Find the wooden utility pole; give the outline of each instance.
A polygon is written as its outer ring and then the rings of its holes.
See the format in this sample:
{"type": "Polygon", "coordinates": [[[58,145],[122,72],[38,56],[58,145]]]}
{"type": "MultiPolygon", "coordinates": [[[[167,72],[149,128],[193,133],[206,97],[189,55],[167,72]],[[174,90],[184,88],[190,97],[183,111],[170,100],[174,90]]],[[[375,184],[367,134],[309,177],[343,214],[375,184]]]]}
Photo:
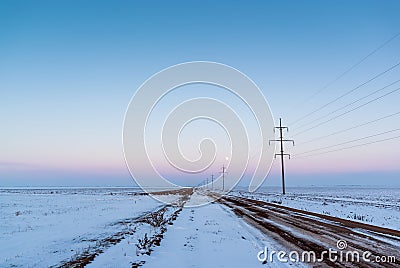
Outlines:
{"type": "Polygon", "coordinates": [[[213,190],[213,186],[214,176],[215,175],[211,174],[211,185],[212,183],[211,187],[212,185],[211,189],[213,190]]]}
{"type": "Polygon", "coordinates": [[[284,156],[287,155],[289,158],[290,160],[290,154],[286,154],[284,152],[284,148],[283,143],[286,142],[292,142],[294,147],[294,140],[291,140],[283,139],[283,129],[286,129],[288,132],[288,127],[283,127],[282,125],[281,118],[279,118],[279,126],[274,128],[274,133],[275,131],[275,129],[279,129],[280,137],[279,135],[279,140],[270,140],[269,143],[270,145],[271,141],[276,142],[280,142],[280,153],[274,155],[275,159],[278,154],[281,158],[281,166],[282,186],[282,194],[284,194],[286,193],[285,189],[285,185],[284,162],[284,156]]]}

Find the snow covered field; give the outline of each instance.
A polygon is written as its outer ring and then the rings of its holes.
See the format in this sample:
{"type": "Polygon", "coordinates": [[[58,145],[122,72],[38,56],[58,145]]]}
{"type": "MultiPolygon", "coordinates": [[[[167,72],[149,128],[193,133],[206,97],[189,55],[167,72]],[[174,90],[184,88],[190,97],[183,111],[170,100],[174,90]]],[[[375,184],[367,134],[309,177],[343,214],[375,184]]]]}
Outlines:
{"type": "MultiPolygon", "coordinates": [[[[277,249],[282,248],[255,228],[246,223],[227,208],[216,203],[212,203],[208,205],[192,208],[184,208],[182,212],[162,242],[162,247],[147,258],[144,267],[174,267],[178,268],[193,267],[264,267],[257,259],[257,253],[267,245],[273,248],[277,249]]],[[[199,202],[203,203],[208,197],[195,192],[189,201],[185,206],[194,206],[199,202]]],[[[282,263],[271,263],[269,267],[282,266],[282,263]]]]}
{"type": "Polygon", "coordinates": [[[285,196],[280,194],[281,188],[277,187],[268,187],[260,188],[256,193],[249,193],[243,189],[239,188],[229,194],[278,204],[303,210],[356,221],[369,224],[393,229],[400,230],[400,188],[381,188],[351,187],[337,187],[305,187],[287,188],[287,192],[285,196]]]}
{"type": "MultiPolygon", "coordinates": [[[[255,228],[247,224],[228,209],[218,204],[211,204],[193,208],[196,204],[213,200],[195,191],[175,221],[168,226],[159,247],[154,247],[150,255],[142,254],[135,255],[135,244],[138,240],[133,236],[106,251],[94,260],[88,267],[130,267],[133,260],[140,258],[142,267],[172,267],[176,268],[195,267],[263,267],[257,258],[257,253],[266,245],[280,247],[255,228]]],[[[281,265],[277,263],[273,267],[281,265]]]]}
{"type": "Polygon", "coordinates": [[[137,189],[120,189],[40,189],[36,190],[30,189],[26,190],[20,189],[0,189],[0,267],[35,267],[33,266],[44,267],[57,264],[72,257],[87,248],[95,245],[97,241],[124,228],[123,224],[118,224],[119,220],[135,217],[146,211],[153,210],[162,205],[148,196],[134,195],[137,189]]]}
{"type": "MultiPolygon", "coordinates": [[[[231,208],[216,202],[201,206],[194,206],[212,201],[205,191],[196,190],[191,195],[191,188],[184,192],[173,192],[159,194],[158,198],[177,206],[165,205],[146,195],[136,188],[102,188],[16,189],[0,189],[0,267],[128,267],[264,267],[257,259],[257,253],[265,247],[275,250],[285,250],[285,245],[278,243],[276,239],[247,222],[231,208]]],[[[255,193],[249,193],[241,189],[235,189],[230,195],[266,201],[305,210],[399,230],[400,224],[400,189],[379,189],[352,187],[345,188],[311,187],[309,188],[288,188],[285,196],[279,195],[279,188],[263,188],[255,193]]],[[[287,265],[275,261],[267,266],[283,267],[287,265]]],[[[302,266],[302,263],[291,263],[292,267],[302,266]]],[[[262,216],[262,223],[269,220],[262,216]]]]}

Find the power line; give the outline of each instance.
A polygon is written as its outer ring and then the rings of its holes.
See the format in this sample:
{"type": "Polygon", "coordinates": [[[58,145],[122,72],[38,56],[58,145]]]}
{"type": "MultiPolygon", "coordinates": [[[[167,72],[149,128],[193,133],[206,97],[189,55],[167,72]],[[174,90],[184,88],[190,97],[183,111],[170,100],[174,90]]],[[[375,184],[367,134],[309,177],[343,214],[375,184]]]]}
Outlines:
{"type": "Polygon", "coordinates": [[[390,140],[392,140],[400,138],[400,134],[399,136],[397,136],[380,140],[375,141],[361,144],[356,145],[342,148],[329,151],[313,154],[304,156],[296,157],[294,158],[296,159],[310,157],[325,154],[334,152],[338,151],[345,150],[357,147],[360,147],[368,145],[382,142],[390,140]]]}
{"type": "MultiPolygon", "coordinates": [[[[318,90],[302,103],[300,106],[301,107],[323,91],[339,80],[354,69],[363,62],[371,56],[373,55],[384,47],[395,39],[400,35],[400,32],[390,38],[373,50],[368,54],[364,57],[351,66],[338,76],[334,79],[318,90]]],[[[297,120],[293,122],[294,124],[297,120]]]]}
{"type": "Polygon", "coordinates": [[[293,124],[295,124],[299,122],[313,114],[319,111],[333,103],[339,100],[355,91],[365,85],[380,77],[388,72],[392,70],[400,65],[400,61],[389,68],[359,85],[344,93],[338,97],[314,110],[310,112],[296,120],[293,124]]]}
{"type": "Polygon", "coordinates": [[[305,144],[318,140],[329,137],[335,135],[351,130],[356,129],[356,128],[371,124],[387,118],[400,114],[400,112],[397,112],[395,113],[381,117],[380,118],[369,121],[355,126],[342,130],[334,132],[330,134],[318,137],[311,140],[305,141],[306,142],[297,143],[297,146],[305,144]]]}
{"type": "Polygon", "coordinates": [[[342,113],[329,119],[318,124],[314,126],[304,130],[292,136],[293,137],[300,135],[317,127],[327,123],[340,117],[351,112],[356,110],[369,104],[382,98],[398,91],[400,88],[398,88],[396,89],[391,91],[371,100],[352,109],[342,113]]]}
{"type": "Polygon", "coordinates": [[[394,82],[370,93],[365,96],[355,100],[350,103],[343,106],[335,110],[320,117],[316,119],[315,120],[299,126],[298,129],[302,128],[315,122],[327,117],[328,116],[337,112],[354,104],[375,94],[399,82],[400,82],[400,79],[394,82]]]}
{"type": "Polygon", "coordinates": [[[306,154],[308,153],[317,151],[327,149],[334,147],[336,147],[342,145],[351,143],[362,140],[374,137],[379,136],[393,132],[399,131],[400,129],[400,128],[392,130],[391,130],[375,134],[352,140],[340,143],[337,144],[324,147],[322,147],[307,151],[296,154],[293,156],[299,155],[306,154]]]}

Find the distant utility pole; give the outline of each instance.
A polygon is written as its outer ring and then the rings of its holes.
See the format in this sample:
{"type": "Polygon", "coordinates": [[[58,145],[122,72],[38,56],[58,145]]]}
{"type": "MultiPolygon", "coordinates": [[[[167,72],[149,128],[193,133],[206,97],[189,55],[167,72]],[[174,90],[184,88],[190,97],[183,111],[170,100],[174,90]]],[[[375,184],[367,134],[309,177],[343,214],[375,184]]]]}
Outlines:
{"type": "Polygon", "coordinates": [[[214,176],[215,175],[211,174],[211,183],[212,183],[211,187],[212,185],[211,189],[213,190],[213,186],[214,176]]]}
{"type": "Polygon", "coordinates": [[[224,191],[224,179],[226,172],[227,174],[226,170],[225,172],[226,168],[224,165],[223,163],[222,172],[220,172],[222,175],[222,191],[224,191]]]}
{"type": "Polygon", "coordinates": [[[208,186],[208,176],[206,179],[206,189],[208,186]]]}
{"type": "Polygon", "coordinates": [[[269,143],[270,145],[271,141],[276,142],[280,142],[280,152],[279,154],[275,154],[275,159],[277,155],[281,156],[281,165],[282,183],[282,194],[285,194],[285,189],[284,170],[284,156],[287,155],[289,158],[290,160],[290,154],[286,154],[284,152],[283,142],[292,142],[294,147],[294,140],[291,140],[283,139],[283,129],[286,129],[288,132],[288,127],[283,127],[282,125],[281,118],[279,118],[279,126],[274,128],[274,133],[275,131],[275,129],[279,129],[280,134],[279,139],[280,140],[270,140],[269,143]]]}

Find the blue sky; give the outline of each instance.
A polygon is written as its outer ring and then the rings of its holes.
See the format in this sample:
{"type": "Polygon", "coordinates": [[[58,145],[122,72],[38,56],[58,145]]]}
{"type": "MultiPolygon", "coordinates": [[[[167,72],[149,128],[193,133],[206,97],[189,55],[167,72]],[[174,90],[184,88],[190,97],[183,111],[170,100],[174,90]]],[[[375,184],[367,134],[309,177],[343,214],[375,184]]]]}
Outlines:
{"type": "MultiPolygon", "coordinates": [[[[169,66],[188,61],[203,60],[220,62],[234,67],[248,75],[262,90],[268,101],[275,118],[282,117],[285,123],[289,123],[400,61],[400,38],[396,39],[305,105],[300,104],[316,91],[400,31],[399,2],[395,1],[259,1],[255,3],[220,1],[0,1],[0,185],[128,185],[133,184],[124,162],[121,139],[124,114],[130,99],[138,87],[153,74],[169,66]]],[[[316,157],[288,162],[289,184],[332,184],[332,179],[320,179],[337,173],[348,184],[375,184],[380,173],[379,183],[389,185],[398,184],[399,139],[388,142],[316,157]]],[[[299,142],[398,111],[399,93],[389,97],[297,138],[299,142]]],[[[293,153],[300,152],[396,128],[400,121],[399,116],[394,118],[304,147],[288,148],[293,153]]],[[[399,78],[400,71],[396,69],[339,103],[332,105],[332,109],[370,92],[399,78]]],[[[278,183],[277,162],[272,169],[270,184],[278,183]]],[[[289,126],[294,133],[297,128],[289,126]]]]}

